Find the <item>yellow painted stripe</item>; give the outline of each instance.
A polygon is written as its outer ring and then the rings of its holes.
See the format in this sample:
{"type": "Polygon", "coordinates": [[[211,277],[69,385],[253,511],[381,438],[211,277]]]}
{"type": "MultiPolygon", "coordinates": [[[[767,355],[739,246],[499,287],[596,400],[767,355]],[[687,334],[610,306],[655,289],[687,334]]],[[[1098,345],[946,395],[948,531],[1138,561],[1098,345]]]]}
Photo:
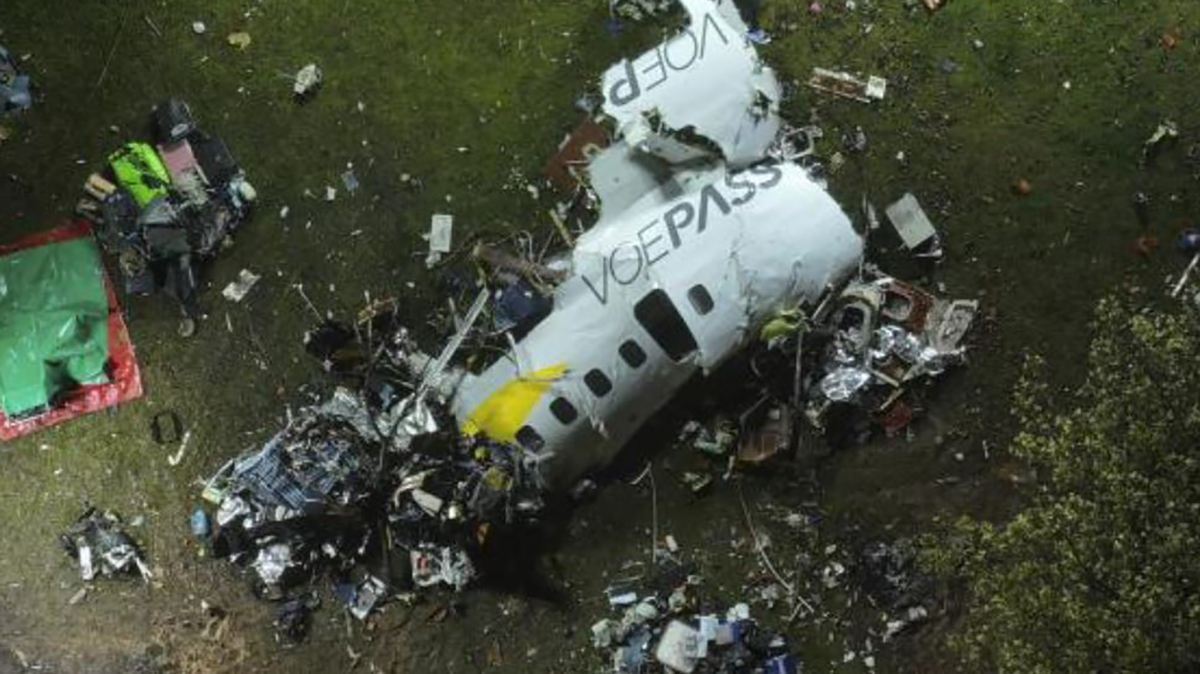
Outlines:
{"type": "Polygon", "coordinates": [[[543,395],[567,370],[567,365],[563,363],[542,368],[527,375],[513,379],[494,391],[472,412],[462,427],[463,433],[469,435],[483,434],[495,440],[507,442],[513,441],[517,432],[526,422],[533,409],[543,395]]]}

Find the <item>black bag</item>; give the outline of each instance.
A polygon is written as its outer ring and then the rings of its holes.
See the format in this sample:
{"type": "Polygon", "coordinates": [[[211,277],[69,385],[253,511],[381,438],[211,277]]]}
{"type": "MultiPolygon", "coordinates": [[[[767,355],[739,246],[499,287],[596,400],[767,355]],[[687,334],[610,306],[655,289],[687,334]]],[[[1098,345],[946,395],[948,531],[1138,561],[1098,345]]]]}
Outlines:
{"type": "Polygon", "coordinates": [[[153,108],[153,119],[157,140],[163,144],[175,142],[192,134],[196,129],[196,123],[189,107],[185,101],[178,97],[173,97],[153,108]]]}
{"type": "Polygon", "coordinates": [[[227,185],[240,169],[224,141],[217,137],[199,133],[196,138],[190,140],[197,161],[209,182],[213,187],[222,188],[227,185]]]}

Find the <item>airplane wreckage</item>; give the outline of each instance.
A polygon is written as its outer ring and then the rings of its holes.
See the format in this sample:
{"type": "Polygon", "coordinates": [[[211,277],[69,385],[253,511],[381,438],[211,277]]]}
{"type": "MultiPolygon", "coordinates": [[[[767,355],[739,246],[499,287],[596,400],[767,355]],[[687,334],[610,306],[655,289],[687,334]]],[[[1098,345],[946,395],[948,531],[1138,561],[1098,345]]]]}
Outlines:
{"type": "Polygon", "coordinates": [[[809,418],[819,423],[821,411],[833,402],[847,402],[876,380],[895,390],[920,372],[937,372],[962,355],[958,344],[974,313],[974,303],[947,304],[891,278],[852,282],[863,264],[864,242],[840,207],[798,158],[779,115],[780,83],[744,37],[748,30],[730,3],[684,0],[691,26],[638,57],[614,65],[604,74],[601,118],[615,126],[615,142],[589,156],[584,177],[599,205],[598,220],[552,268],[561,269],[563,279],[553,291],[553,310],[480,375],[466,374],[443,391],[462,432],[518,444],[537,454],[539,470],[551,489],[562,489],[610,462],[637,430],[698,372],[709,374],[757,338],[771,320],[806,307],[805,321],[839,320],[828,375],[811,385],[809,418]]]}
{"type": "Polygon", "coordinates": [[[442,584],[461,589],[475,573],[472,559],[497,527],[536,520],[546,494],[568,491],[584,477],[608,465],[633,435],[695,375],[711,373],[752,344],[779,353],[788,394],[779,403],[790,429],[805,421],[820,429],[832,408],[862,409],[875,428],[901,430],[914,413],[906,393],[915,380],[935,375],[963,358],[962,339],[976,312],[975,302],[947,302],[883,274],[866,271],[864,238],[824,188],[806,131],[789,128],[780,117],[781,85],[745,38],[747,27],[728,1],[682,0],[690,25],[644,54],[615,64],[602,76],[602,99],[546,166],[549,179],[574,195],[554,212],[562,252],[512,254],[499,244],[475,244],[472,268],[490,270],[457,285],[461,316],[451,301],[453,335],[436,356],[420,351],[395,301],[374,301],[351,323],[327,321],[308,333],[306,348],[356,388],[340,388],[326,403],[304,410],[264,447],[228,462],[207,484],[204,497],[217,506],[213,553],[255,569],[264,595],[291,597],[278,617],[290,632],[302,624],[306,603],[290,589],[317,566],[330,571],[340,598],[361,618],[397,586],[442,584]],[[401,563],[370,564],[382,547],[386,561],[399,550],[401,563]]]}

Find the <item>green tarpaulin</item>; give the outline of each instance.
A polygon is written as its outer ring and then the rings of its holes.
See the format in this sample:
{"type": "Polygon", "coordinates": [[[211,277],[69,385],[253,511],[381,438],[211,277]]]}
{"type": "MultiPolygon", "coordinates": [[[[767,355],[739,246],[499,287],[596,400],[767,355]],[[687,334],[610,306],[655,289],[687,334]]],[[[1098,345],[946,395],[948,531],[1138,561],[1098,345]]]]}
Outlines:
{"type": "Polygon", "coordinates": [[[90,236],[58,243],[53,243],[0,256],[0,403],[6,416],[13,417],[36,411],[48,404],[55,393],[82,384],[106,384],[105,365],[108,359],[108,305],[99,255],[95,242],[90,236]]]}

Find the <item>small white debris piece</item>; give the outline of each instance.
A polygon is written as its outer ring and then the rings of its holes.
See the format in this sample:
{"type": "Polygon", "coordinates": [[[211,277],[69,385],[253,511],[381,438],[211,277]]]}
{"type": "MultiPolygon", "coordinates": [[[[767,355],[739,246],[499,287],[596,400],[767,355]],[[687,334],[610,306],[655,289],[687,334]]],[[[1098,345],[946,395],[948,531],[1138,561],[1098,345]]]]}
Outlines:
{"type": "Polygon", "coordinates": [[[193,31],[196,35],[203,35],[207,31],[207,27],[205,23],[201,21],[194,21],[191,26],[193,31]]]}
{"type": "Polygon", "coordinates": [[[290,210],[288,206],[283,206],[280,210],[279,214],[279,218],[282,220],[288,219],[287,218],[290,210]]]}
{"type": "Polygon", "coordinates": [[[85,599],[89,591],[88,586],[82,586],[69,600],[67,605],[73,606],[78,604],[85,599]]]}
{"type": "Polygon", "coordinates": [[[250,203],[257,201],[258,196],[257,191],[252,184],[245,180],[239,180],[237,184],[237,192],[243,201],[250,203]]]}
{"type": "Polygon", "coordinates": [[[685,623],[678,621],[671,621],[660,640],[655,653],[655,658],[672,671],[689,674],[695,670],[699,661],[700,633],[685,623]]]}
{"type": "Polygon", "coordinates": [[[749,605],[745,603],[738,603],[727,610],[726,617],[729,622],[749,620],[751,615],[749,605]]]}
{"type": "Polygon", "coordinates": [[[883,100],[885,97],[888,83],[886,79],[878,76],[870,76],[867,81],[866,96],[871,99],[876,100],[883,100]]]}
{"type": "Polygon", "coordinates": [[[417,587],[428,587],[443,583],[460,590],[474,577],[475,571],[468,555],[464,550],[447,547],[439,549],[429,545],[423,545],[409,552],[412,565],[412,578],[417,587]]]}
{"type": "Polygon", "coordinates": [[[842,564],[834,560],[822,570],[821,579],[824,586],[828,589],[832,589],[838,587],[841,583],[841,579],[846,570],[842,564]]]}
{"type": "Polygon", "coordinates": [[[882,637],[883,643],[888,643],[892,639],[911,625],[928,618],[928,611],[922,606],[918,605],[913,607],[908,608],[904,615],[895,620],[886,620],[886,629],[882,637]]]}
{"type": "Polygon", "coordinates": [[[420,489],[414,489],[411,493],[412,500],[427,513],[432,516],[436,516],[441,511],[443,504],[442,499],[430,493],[420,489]]]}
{"type": "Polygon", "coordinates": [[[431,251],[442,253],[449,253],[451,250],[453,219],[452,215],[444,214],[434,214],[431,219],[431,225],[429,241],[431,251]]]}
{"type": "Polygon", "coordinates": [[[1167,120],[1158,125],[1154,133],[1144,142],[1144,148],[1148,149],[1166,140],[1178,138],[1178,126],[1173,120],[1167,120]]]}
{"type": "Polygon", "coordinates": [[[252,42],[251,36],[246,32],[236,32],[227,36],[227,43],[240,50],[244,50],[249,47],[252,42]]]}
{"type": "Polygon", "coordinates": [[[868,103],[877,100],[881,100],[885,97],[888,83],[887,79],[877,76],[871,76],[865,81],[847,72],[838,72],[818,67],[814,67],[808,82],[808,87],[841,97],[868,103]]]}
{"type": "Polygon", "coordinates": [[[328,202],[332,202],[336,199],[337,195],[337,191],[334,187],[330,186],[326,186],[325,191],[325,200],[328,202]]]}
{"type": "Polygon", "coordinates": [[[907,192],[901,199],[887,207],[886,214],[906,247],[911,251],[919,248],[927,242],[937,236],[936,230],[913,194],[907,192]]]}
{"type": "Polygon", "coordinates": [[[246,269],[240,271],[237,279],[224,288],[222,295],[228,300],[234,302],[241,302],[258,281],[261,277],[246,269]]]}
{"type": "Polygon", "coordinates": [[[168,456],[168,464],[173,467],[178,465],[182,460],[190,442],[191,436],[191,431],[187,430],[184,434],[181,440],[179,449],[175,454],[168,456]]]}
{"type": "Polygon", "coordinates": [[[879,230],[881,226],[876,209],[873,204],[866,200],[864,195],[863,204],[863,209],[865,213],[870,231],[875,231],[879,230]]]}
{"type": "Polygon", "coordinates": [[[604,619],[594,624],[591,628],[593,639],[593,646],[598,649],[604,649],[609,647],[614,640],[617,629],[617,624],[612,620],[608,619],[604,619]]]}
{"type": "Polygon", "coordinates": [[[453,216],[446,214],[434,214],[431,219],[430,231],[428,235],[429,247],[429,253],[426,259],[427,267],[431,268],[438,263],[443,255],[451,252],[452,238],[453,216]]]}
{"type": "Polygon", "coordinates": [[[313,92],[321,85],[323,78],[323,74],[320,68],[314,63],[310,63],[299,70],[295,76],[293,86],[293,91],[296,96],[305,96],[313,92]]]}
{"type": "Polygon", "coordinates": [[[608,595],[610,606],[614,608],[630,606],[637,602],[638,596],[636,592],[630,591],[621,592],[619,591],[610,591],[608,595]]]}

